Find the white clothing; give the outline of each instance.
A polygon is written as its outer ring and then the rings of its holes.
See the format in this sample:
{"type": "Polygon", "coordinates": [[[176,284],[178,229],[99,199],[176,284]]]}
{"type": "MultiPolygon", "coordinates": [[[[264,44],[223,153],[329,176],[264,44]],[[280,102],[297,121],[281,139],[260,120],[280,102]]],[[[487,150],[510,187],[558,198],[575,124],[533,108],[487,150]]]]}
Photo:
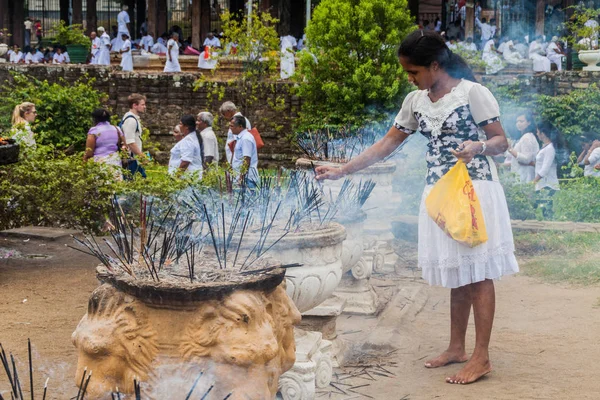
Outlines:
{"type": "Polygon", "coordinates": [[[196,133],[195,131],[189,133],[172,148],[170,152],[170,157],[168,169],[169,174],[175,174],[178,170],[182,161],[189,162],[189,164],[184,174],[191,174],[198,171],[198,176],[201,180],[203,171],[200,147],[196,133]]]}
{"type": "MultiPolygon", "coordinates": [[[[228,131],[226,143],[225,148],[226,157],[226,161],[231,164],[232,157],[232,153],[229,147],[229,143],[236,139],[235,138],[230,128],[228,131]]],[[[252,129],[250,122],[247,118],[245,118],[246,122],[246,128],[248,131],[252,129]]],[[[242,116],[241,112],[237,112],[234,116],[238,116],[236,115],[242,116]]]]}
{"type": "Polygon", "coordinates": [[[488,241],[473,248],[463,245],[449,237],[435,222],[428,214],[425,205],[425,200],[433,185],[426,186],[422,197],[419,215],[418,234],[418,264],[422,271],[422,276],[431,285],[439,285],[449,288],[456,288],[487,279],[497,279],[503,276],[519,272],[518,264],[514,254],[514,245],[510,217],[503,189],[500,182],[480,180],[473,180],[473,186],[479,200],[488,237],[488,241]]]}
{"type": "Polygon", "coordinates": [[[516,51],[520,54],[523,59],[527,59],[529,55],[529,49],[527,45],[521,42],[514,46],[515,51],[516,51]]]}
{"type": "Polygon", "coordinates": [[[505,67],[502,60],[499,56],[495,51],[494,46],[494,40],[489,40],[485,45],[483,50],[482,59],[486,64],[486,74],[495,74],[501,70],[505,67]]]}
{"type": "Polygon", "coordinates": [[[584,168],[584,176],[590,176],[600,178],[600,170],[596,170],[595,167],[596,165],[600,165],[600,147],[593,150],[588,159],[589,163],[589,165],[585,165],[584,168]]]}
{"type": "Polygon", "coordinates": [[[212,53],[210,51],[209,53],[209,57],[205,59],[206,52],[202,51],[199,56],[198,63],[198,68],[203,69],[216,69],[218,61],[217,59],[212,57],[212,53]]]}
{"type": "Polygon", "coordinates": [[[98,64],[98,58],[100,50],[102,46],[102,42],[100,38],[96,37],[92,42],[91,54],[92,54],[91,64],[98,64]]]}
{"type": "Polygon", "coordinates": [[[221,47],[221,44],[219,39],[215,36],[211,39],[207,37],[203,43],[203,46],[216,47],[221,47]]]}
{"type": "Polygon", "coordinates": [[[121,53],[121,55],[122,59],[120,64],[122,68],[123,71],[133,71],[132,45],[130,40],[126,40],[123,44],[123,45],[122,49],[128,49],[128,51],[121,53]]]}
{"type": "Polygon", "coordinates": [[[458,46],[454,43],[448,42],[446,42],[447,47],[452,50],[457,50],[458,46]]]}
{"type": "Polygon", "coordinates": [[[533,72],[550,72],[551,68],[551,64],[549,59],[545,56],[545,52],[542,44],[535,40],[530,44],[529,49],[529,58],[533,60],[533,72]]]}
{"type": "Polygon", "coordinates": [[[304,35],[299,39],[297,46],[297,50],[299,51],[303,50],[306,46],[306,34],[302,34],[304,35]]]}
{"type": "Polygon", "coordinates": [[[511,171],[517,175],[521,183],[525,183],[532,182],[535,177],[535,167],[528,165],[533,161],[535,161],[536,156],[540,149],[539,144],[534,134],[530,132],[523,135],[518,141],[513,148],[517,155],[518,156],[511,159],[511,171]]]}
{"type": "Polygon", "coordinates": [[[36,56],[35,54],[27,53],[25,57],[25,63],[28,64],[35,64],[39,63],[39,61],[36,56]]]}
{"type": "Polygon", "coordinates": [[[535,174],[541,177],[540,181],[536,182],[535,189],[538,191],[544,188],[549,188],[555,190],[559,190],[559,184],[557,174],[557,169],[556,152],[553,144],[551,143],[543,147],[537,154],[535,164],[535,174]]]}
{"type": "Polygon", "coordinates": [[[10,60],[9,58],[10,63],[18,63],[23,60],[23,54],[21,51],[15,52],[13,51],[10,55],[10,60]]]}
{"type": "Polygon", "coordinates": [[[101,43],[96,62],[99,65],[110,65],[110,43],[111,43],[109,35],[105,32],[100,36],[101,43]]]}
{"type": "Polygon", "coordinates": [[[560,50],[558,46],[555,42],[551,42],[548,46],[546,50],[547,52],[547,58],[553,63],[557,65],[557,69],[558,71],[562,71],[562,59],[563,55],[560,52],[560,50]]]}
{"type": "Polygon", "coordinates": [[[118,36],[111,40],[111,51],[114,52],[119,52],[121,49],[124,43],[122,39],[121,38],[120,33],[118,36]]]}
{"type": "Polygon", "coordinates": [[[481,31],[481,38],[483,43],[487,42],[489,40],[493,37],[494,32],[492,28],[492,26],[487,23],[482,23],[478,20],[480,19],[475,19],[475,22],[477,26],[481,31]]]}
{"type": "Polygon", "coordinates": [[[169,53],[167,56],[167,60],[163,72],[181,72],[181,68],[178,60],[179,56],[179,46],[177,42],[173,39],[169,39],[167,43],[167,48],[169,53]],[[170,54],[170,59],[168,58],[170,54]]]}
{"type": "Polygon", "coordinates": [[[26,31],[27,30],[31,30],[33,25],[33,22],[30,20],[26,20],[24,23],[26,31]]]}
{"type": "Polygon", "coordinates": [[[297,45],[296,39],[293,36],[289,35],[281,38],[281,48],[280,73],[281,79],[287,79],[293,75],[295,71],[295,58],[294,54],[293,47],[297,45]]]}
{"type": "Polygon", "coordinates": [[[62,64],[66,62],[65,56],[66,55],[62,54],[55,53],[53,57],[53,64],[62,64]]]}
{"type": "Polygon", "coordinates": [[[249,131],[245,129],[238,135],[234,135],[234,140],[237,140],[234,148],[232,164],[231,164],[234,171],[240,174],[243,166],[245,157],[250,157],[250,166],[246,175],[247,181],[258,182],[259,178],[257,166],[258,166],[258,158],[256,142],[253,135],[249,131]]]}
{"type": "Polygon", "coordinates": [[[154,45],[154,41],[152,36],[148,35],[142,37],[139,44],[141,48],[148,52],[150,52],[152,48],[154,45]]]}
{"type": "Polygon", "coordinates": [[[438,21],[435,25],[434,29],[436,32],[440,32],[441,31],[441,27],[442,25],[441,21],[438,21]]]}
{"type": "Polygon", "coordinates": [[[65,63],[70,63],[70,58],[68,52],[69,51],[65,51],[63,54],[65,59],[65,63]]]}
{"type": "Polygon", "coordinates": [[[220,160],[219,155],[218,141],[212,127],[208,127],[200,132],[203,141],[204,151],[204,157],[213,157],[213,163],[218,164],[219,160],[220,160]]]}
{"type": "Polygon", "coordinates": [[[34,134],[29,123],[30,122],[25,122],[23,128],[24,129],[18,129],[14,126],[11,130],[12,137],[16,142],[22,146],[33,149],[37,148],[36,147],[36,143],[34,134]]]}
{"type": "Polygon", "coordinates": [[[506,48],[508,42],[503,42],[498,46],[497,51],[503,54],[506,48]]]}
{"type": "Polygon", "coordinates": [[[478,50],[476,44],[472,42],[470,44],[466,42],[459,42],[458,46],[462,48],[466,51],[471,51],[475,52],[478,50]]]}
{"type": "Polygon", "coordinates": [[[129,37],[129,31],[127,25],[129,22],[130,24],[130,19],[129,15],[127,11],[123,10],[118,14],[117,18],[119,38],[121,33],[126,33],[129,37]]]}
{"type": "Polygon", "coordinates": [[[507,42],[506,41],[506,45],[504,49],[503,56],[507,63],[512,64],[518,65],[521,64],[526,61],[526,60],[522,58],[520,54],[514,49],[514,44],[512,40],[507,42]]]}
{"type": "Polygon", "coordinates": [[[162,43],[160,42],[156,42],[151,48],[151,52],[154,54],[166,54],[168,50],[166,46],[162,43]]]}
{"type": "Polygon", "coordinates": [[[142,142],[141,137],[143,128],[140,120],[138,116],[129,111],[123,116],[122,121],[124,121],[121,127],[125,138],[125,142],[127,145],[135,143],[140,151],[142,151],[142,142]],[[133,115],[133,118],[129,117],[133,115]]]}
{"type": "Polygon", "coordinates": [[[44,55],[41,51],[37,50],[35,54],[33,54],[32,60],[33,58],[33,63],[42,63],[44,59],[44,55]]]}

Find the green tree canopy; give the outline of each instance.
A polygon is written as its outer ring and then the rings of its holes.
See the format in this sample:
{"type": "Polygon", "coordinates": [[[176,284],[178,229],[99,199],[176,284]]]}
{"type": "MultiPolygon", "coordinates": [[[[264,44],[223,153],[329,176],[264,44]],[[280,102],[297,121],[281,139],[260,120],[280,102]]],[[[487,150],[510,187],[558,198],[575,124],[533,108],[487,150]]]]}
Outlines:
{"type": "Polygon", "coordinates": [[[306,31],[309,52],[302,53],[299,68],[299,76],[302,81],[298,91],[303,101],[300,122],[301,128],[322,126],[326,124],[338,125],[351,123],[362,124],[367,120],[381,120],[387,113],[397,110],[408,87],[406,77],[397,59],[396,51],[402,39],[415,28],[409,12],[407,0],[322,0],[316,8],[306,31]]]}

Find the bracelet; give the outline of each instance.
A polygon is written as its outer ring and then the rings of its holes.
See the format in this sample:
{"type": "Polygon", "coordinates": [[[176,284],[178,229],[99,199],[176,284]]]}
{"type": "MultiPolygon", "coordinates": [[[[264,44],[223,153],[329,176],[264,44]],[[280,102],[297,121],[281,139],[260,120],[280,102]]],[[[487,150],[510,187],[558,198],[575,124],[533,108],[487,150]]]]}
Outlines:
{"type": "Polygon", "coordinates": [[[480,141],[478,142],[482,144],[482,149],[479,153],[479,155],[481,155],[486,151],[487,147],[485,142],[484,141],[480,141]]]}

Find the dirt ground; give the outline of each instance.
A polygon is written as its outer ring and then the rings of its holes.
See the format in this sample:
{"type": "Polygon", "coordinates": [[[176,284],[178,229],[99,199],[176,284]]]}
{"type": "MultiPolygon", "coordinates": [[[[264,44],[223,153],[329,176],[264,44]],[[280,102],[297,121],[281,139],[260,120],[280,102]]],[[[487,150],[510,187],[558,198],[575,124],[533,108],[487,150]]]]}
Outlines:
{"type": "MultiPolygon", "coordinates": [[[[444,378],[458,369],[459,365],[433,370],[424,369],[423,362],[443,350],[447,344],[449,319],[449,290],[422,285],[427,298],[424,306],[403,321],[389,343],[399,349],[392,356],[395,364],[386,368],[395,374],[394,378],[379,377],[360,390],[374,399],[598,399],[600,391],[600,313],[600,287],[567,287],[545,284],[524,276],[516,276],[497,281],[497,310],[491,348],[494,371],[480,382],[469,386],[444,384],[444,378]]],[[[94,273],[96,260],[64,246],[72,241],[47,242],[0,239],[0,248],[13,248],[25,254],[52,255],[48,258],[0,259],[0,343],[18,357],[24,376],[27,363],[27,337],[31,338],[34,348],[35,379],[39,394],[46,376],[50,377],[48,398],[65,399],[75,396],[77,392],[73,380],[76,356],[70,337],[78,322],[85,313],[89,296],[97,285],[94,273]]],[[[9,387],[4,372],[0,370],[0,394],[9,387]]],[[[474,328],[470,324],[468,342],[472,349],[474,328]]],[[[369,397],[332,395],[336,399],[369,397]]]]}

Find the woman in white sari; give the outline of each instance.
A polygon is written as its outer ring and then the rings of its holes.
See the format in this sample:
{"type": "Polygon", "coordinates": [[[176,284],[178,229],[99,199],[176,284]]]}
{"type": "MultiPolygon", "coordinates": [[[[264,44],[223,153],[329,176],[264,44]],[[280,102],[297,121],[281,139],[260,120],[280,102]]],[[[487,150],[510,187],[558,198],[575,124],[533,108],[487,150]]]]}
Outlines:
{"type": "Polygon", "coordinates": [[[124,33],[121,35],[123,43],[121,48],[119,52],[120,52],[122,58],[121,62],[121,66],[123,71],[133,71],[132,45],[127,34],[124,33]]]}
{"type": "Polygon", "coordinates": [[[550,60],[546,57],[546,53],[543,46],[541,37],[534,40],[530,45],[529,50],[529,58],[533,60],[533,72],[551,72],[551,64],[550,60]]]}
{"type": "Polygon", "coordinates": [[[164,72],[181,72],[181,68],[179,62],[179,48],[178,41],[179,35],[175,32],[171,33],[171,37],[167,43],[167,61],[164,68],[164,72]]]}
{"type": "Polygon", "coordinates": [[[483,52],[482,58],[486,65],[486,74],[494,74],[505,68],[504,64],[502,60],[498,54],[495,47],[496,45],[496,39],[493,38],[487,41],[484,47],[483,52]]]}

